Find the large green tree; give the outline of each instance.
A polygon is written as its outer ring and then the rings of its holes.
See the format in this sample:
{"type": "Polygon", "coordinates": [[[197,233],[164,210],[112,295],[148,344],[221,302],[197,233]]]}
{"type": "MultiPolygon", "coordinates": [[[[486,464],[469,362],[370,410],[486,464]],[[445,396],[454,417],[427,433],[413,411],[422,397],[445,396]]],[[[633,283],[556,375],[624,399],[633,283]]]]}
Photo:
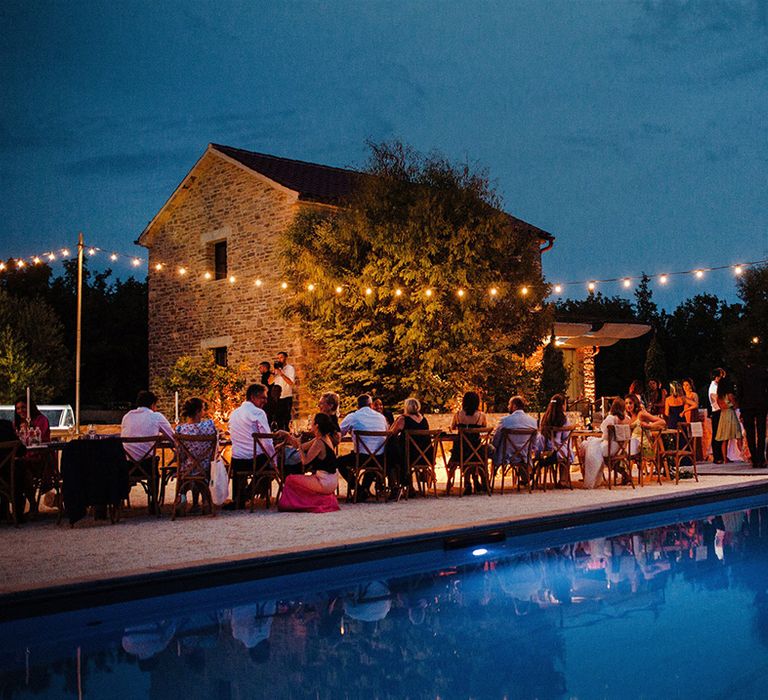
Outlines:
{"type": "Polygon", "coordinates": [[[285,236],[285,267],[297,292],[286,311],[303,320],[309,336],[321,346],[313,382],[317,385],[333,385],[347,393],[376,391],[392,402],[416,394],[431,408],[443,407],[461,390],[471,387],[483,389],[490,404],[503,403],[511,389],[520,385],[522,358],[533,353],[550,331],[550,315],[543,302],[548,290],[540,270],[538,241],[502,210],[501,203],[486,175],[451,163],[437,155],[423,156],[400,144],[372,145],[369,166],[351,199],[334,213],[308,213],[298,217],[285,236]]]}

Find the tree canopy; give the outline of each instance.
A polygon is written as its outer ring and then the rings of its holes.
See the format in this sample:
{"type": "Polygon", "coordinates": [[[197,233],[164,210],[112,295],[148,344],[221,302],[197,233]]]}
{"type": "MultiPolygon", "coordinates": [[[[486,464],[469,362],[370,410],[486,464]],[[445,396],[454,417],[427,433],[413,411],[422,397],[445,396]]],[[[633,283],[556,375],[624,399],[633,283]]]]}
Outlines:
{"type": "Polygon", "coordinates": [[[466,165],[455,165],[438,155],[423,156],[400,144],[372,145],[369,165],[354,196],[334,212],[313,212],[300,215],[285,235],[285,266],[297,293],[286,312],[303,320],[310,338],[320,346],[313,383],[317,386],[333,385],[348,395],[371,390],[394,402],[414,394],[432,408],[444,407],[459,392],[469,387],[482,389],[490,403],[503,403],[526,375],[520,358],[533,353],[550,331],[551,316],[543,301],[549,291],[541,275],[538,240],[515,225],[515,221],[501,210],[501,202],[484,172],[476,172],[466,165]]]}

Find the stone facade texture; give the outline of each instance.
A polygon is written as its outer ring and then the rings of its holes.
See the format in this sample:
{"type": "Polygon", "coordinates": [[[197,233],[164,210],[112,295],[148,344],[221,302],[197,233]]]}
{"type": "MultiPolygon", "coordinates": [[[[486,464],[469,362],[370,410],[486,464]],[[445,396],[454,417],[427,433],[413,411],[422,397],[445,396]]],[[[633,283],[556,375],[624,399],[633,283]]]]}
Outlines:
{"type": "Polygon", "coordinates": [[[273,361],[278,351],[285,350],[297,370],[296,403],[309,401],[301,392],[304,362],[304,353],[297,325],[283,318],[279,311],[283,303],[278,242],[280,235],[292,221],[301,205],[295,196],[209,151],[203,157],[182,189],[174,197],[143,241],[149,251],[149,362],[151,387],[162,394],[162,381],[179,356],[199,353],[204,346],[215,346],[220,338],[228,348],[228,363],[233,367],[244,363],[249,369],[248,382],[259,381],[257,366],[261,360],[273,361]],[[227,279],[204,279],[205,272],[213,273],[213,243],[224,238],[227,242],[228,276],[235,276],[234,284],[227,279]],[[185,275],[178,274],[181,266],[188,271],[185,275]]]}

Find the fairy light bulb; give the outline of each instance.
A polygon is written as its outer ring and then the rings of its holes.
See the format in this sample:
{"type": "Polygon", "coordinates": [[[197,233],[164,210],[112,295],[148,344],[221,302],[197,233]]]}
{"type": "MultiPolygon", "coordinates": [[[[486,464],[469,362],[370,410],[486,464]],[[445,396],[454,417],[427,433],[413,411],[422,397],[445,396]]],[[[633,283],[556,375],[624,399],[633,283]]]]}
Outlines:
{"type": "Polygon", "coordinates": [[[309,283],[307,286],[307,290],[310,292],[314,292],[315,290],[315,286],[313,283],[309,283]]]}
{"type": "Polygon", "coordinates": [[[178,273],[182,276],[186,275],[187,271],[186,268],[182,267],[181,266],[178,270],[178,273]]]}
{"type": "Polygon", "coordinates": [[[465,291],[461,288],[460,287],[457,291],[457,296],[460,298],[464,298],[465,294],[465,291]]]}
{"type": "Polygon", "coordinates": [[[554,287],[554,292],[558,294],[560,294],[562,291],[562,286],[558,284],[557,283],[554,287]]]}
{"type": "Polygon", "coordinates": [[[425,290],[425,295],[427,298],[431,298],[433,294],[433,293],[432,289],[429,289],[429,288],[425,290]]]}
{"type": "Polygon", "coordinates": [[[207,270],[204,274],[204,279],[209,280],[212,278],[212,274],[208,271],[207,270]]]}
{"type": "Polygon", "coordinates": [[[33,263],[36,265],[40,264],[41,260],[38,256],[35,256],[33,259],[33,263]]]}
{"type": "Polygon", "coordinates": [[[752,339],[752,343],[754,344],[758,344],[759,342],[759,338],[758,336],[754,336],[752,339]]]}
{"type": "Polygon", "coordinates": [[[662,274],[659,278],[659,282],[662,284],[667,284],[668,280],[668,275],[664,274],[662,274]]]}
{"type": "Polygon", "coordinates": [[[629,278],[625,278],[622,282],[624,288],[629,288],[631,285],[631,281],[629,278]]]}
{"type": "Polygon", "coordinates": [[[154,267],[155,270],[157,271],[161,271],[162,269],[162,264],[160,263],[156,263],[154,267]]]}
{"type": "Polygon", "coordinates": [[[263,283],[261,279],[256,279],[255,282],[255,286],[260,287],[264,284],[263,283]]]}
{"type": "Polygon", "coordinates": [[[369,287],[365,289],[365,294],[366,296],[370,296],[371,295],[373,290],[369,287]]]}
{"type": "Polygon", "coordinates": [[[118,258],[117,254],[113,253],[110,256],[110,260],[114,262],[114,260],[115,262],[118,258]]]}
{"type": "Polygon", "coordinates": [[[138,258],[134,258],[132,261],[132,265],[135,267],[138,267],[141,263],[141,262],[138,258]]]}
{"type": "Polygon", "coordinates": [[[230,284],[234,284],[236,281],[236,277],[233,275],[231,275],[228,280],[230,284]]]}
{"type": "Polygon", "coordinates": [[[4,271],[6,268],[6,267],[5,263],[0,261],[0,271],[4,271]]]}
{"type": "Polygon", "coordinates": [[[589,282],[587,286],[588,290],[588,291],[592,292],[594,291],[596,286],[594,282],[589,282]]]}
{"type": "Polygon", "coordinates": [[[19,268],[23,268],[25,265],[25,261],[23,260],[18,260],[17,263],[17,267],[19,268]]]}
{"type": "Polygon", "coordinates": [[[702,279],[704,275],[704,274],[703,270],[696,270],[694,273],[696,278],[698,279],[702,279]]]}
{"type": "Polygon", "coordinates": [[[401,297],[403,292],[402,293],[402,289],[398,288],[396,288],[394,293],[396,297],[401,297]]]}
{"type": "Polygon", "coordinates": [[[90,248],[88,251],[89,256],[93,256],[96,254],[96,250],[94,248],[90,248]]]}
{"type": "Polygon", "coordinates": [[[529,290],[527,286],[523,286],[520,291],[521,291],[522,296],[527,296],[529,292],[529,290]]]}
{"type": "Polygon", "coordinates": [[[492,287],[491,289],[490,287],[489,293],[491,297],[496,297],[498,294],[498,290],[496,287],[492,287]]]}
{"type": "Polygon", "coordinates": [[[335,289],[336,294],[340,294],[343,292],[343,288],[341,286],[337,286],[335,289]]]}
{"type": "Polygon", "coordinates": [[[288,286],[287,282],[282,282],[280,286],[281,288],[281,289],[285,290],[289,287],[288,286]]]}
{"type": "Polygon", "coordinates": [[[736,265],[734,268],[734,273],[737,277],[738,276],[742,275],[743,271],[743,267],[740,265],[736,265]]]}
{"type": "Polygon", "coordinates": [[[56,258],[55,254],[52,252],[47,255],[49,261],[54,261],[56,258]]]}
{"type": "Polygon", "coordinates": [[[68,257],[70,256],[70,252],[69,249],[66,248],[61,250],[61,252],[64,257],[68,257]]]}

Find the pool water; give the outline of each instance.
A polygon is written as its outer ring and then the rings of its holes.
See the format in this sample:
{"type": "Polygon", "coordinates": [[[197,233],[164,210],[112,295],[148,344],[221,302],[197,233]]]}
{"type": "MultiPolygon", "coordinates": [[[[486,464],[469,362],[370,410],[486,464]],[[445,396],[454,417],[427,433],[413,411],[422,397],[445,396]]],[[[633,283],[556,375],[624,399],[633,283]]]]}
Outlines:
{"type": "Polygon", "coordinates": [[[768,498],[762,497],[626,519],[460,549],[409,556],[238,585],[214,587],[190,593],[0,624],[0,698],[181,698],[185,700],[263,698],[761,698],[768,694],[768,498]]]}

